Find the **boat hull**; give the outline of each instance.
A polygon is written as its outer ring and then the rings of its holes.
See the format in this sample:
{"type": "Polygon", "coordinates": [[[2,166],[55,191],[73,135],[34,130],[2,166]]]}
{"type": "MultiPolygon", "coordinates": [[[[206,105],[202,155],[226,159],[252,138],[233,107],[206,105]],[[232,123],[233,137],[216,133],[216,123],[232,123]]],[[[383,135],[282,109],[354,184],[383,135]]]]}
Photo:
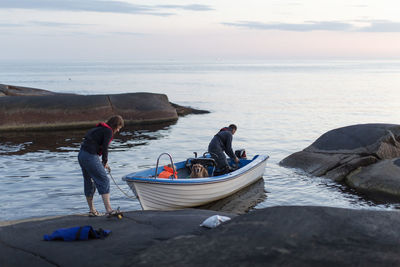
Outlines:
{"type": "Polygon", "coordinates": [[[130,177],[128,175],[123,178],[128,184],[132,190],[138,197],[143,210],[172,210],[200,206],[229,196],[257,181],[263,175],[268,157],[269,156],[258,156],[249,164],[240,169],[225,175],[215,177],[191,179],[149,179],[130,177]]]}

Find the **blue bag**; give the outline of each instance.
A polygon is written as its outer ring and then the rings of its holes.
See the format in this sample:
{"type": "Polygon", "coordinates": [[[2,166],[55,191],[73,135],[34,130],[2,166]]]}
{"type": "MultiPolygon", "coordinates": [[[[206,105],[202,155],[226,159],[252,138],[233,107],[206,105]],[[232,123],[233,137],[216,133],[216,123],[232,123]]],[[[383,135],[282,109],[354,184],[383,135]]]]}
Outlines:
{"type": "Polygon", "coordinates": [[[44,240],[47,241],[57,240],[66,241],[89,240],[87,239],[102,239],[108,236],[111,232],[110,230],[105,230],[100,228],[99,230],[94,230],[92,226],[81,226],[69,228],[62,228],[55,231],[50,235],[44,235],[44,240]]]}

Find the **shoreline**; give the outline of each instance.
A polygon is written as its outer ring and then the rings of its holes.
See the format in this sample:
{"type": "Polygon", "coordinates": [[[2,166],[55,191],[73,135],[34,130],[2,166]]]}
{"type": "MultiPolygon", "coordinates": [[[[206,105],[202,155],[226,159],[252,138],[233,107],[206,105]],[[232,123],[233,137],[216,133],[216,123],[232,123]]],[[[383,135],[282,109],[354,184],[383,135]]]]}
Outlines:
{"type": "Polygon", "coordinates": [[[157,266],[162,264],[168,266],[244,266],[285,266],[395,266],[400,264],[398,249],[400,245],[400,220],[399,211],[360,210],[315,206],[280,206],[256,210],[247,214],[241,215],[197,209],[190,209],[171,211],[134,211],[125,213],[123,219],[72,215],[48,219],[43,218],[0,227],[0,262],[6,266],[86,266],[90,264],[100,266],[157,266]],[[95,229],[103,228],[112,231],[104,240],[96,239],[85,241],[43,241],[43,235],[53,233],[56,229],[73,227],[90,225],[95,229]],[[203,221],[213,215],[229,216],[230,220],[212,229],[201,227],[203,221]]]}

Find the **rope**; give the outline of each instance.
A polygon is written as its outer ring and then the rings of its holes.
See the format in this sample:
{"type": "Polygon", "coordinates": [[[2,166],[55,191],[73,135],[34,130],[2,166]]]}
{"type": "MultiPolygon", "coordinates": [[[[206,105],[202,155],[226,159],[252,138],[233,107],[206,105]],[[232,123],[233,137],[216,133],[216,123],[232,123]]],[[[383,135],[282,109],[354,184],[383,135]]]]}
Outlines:
{"type": "Polygon", "coordinates": [[[116,182],[111,174],[111,169],[108,169],[108,173],[112,179],[114,183],[120,191],[124,194],[129,198],[133,200],[135,200],[138,198],[135,196],[131,196],[127,194],[124,190],[120,188],[118,184],[116,182]]]}

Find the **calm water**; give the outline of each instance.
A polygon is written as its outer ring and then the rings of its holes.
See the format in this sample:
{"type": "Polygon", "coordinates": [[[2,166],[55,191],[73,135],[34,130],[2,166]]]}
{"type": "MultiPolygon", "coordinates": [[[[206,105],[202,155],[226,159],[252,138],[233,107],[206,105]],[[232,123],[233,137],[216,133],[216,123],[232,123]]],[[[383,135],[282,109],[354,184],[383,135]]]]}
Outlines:
{"type": "MultiPolygon", "coordinates": [[[[394,209],[398,204],[379,204],[366,199],[343,186],[327,179],[308,176],[298,170],[282,168],[278,164],[283,158],[306,147],[322,134],[334,128],[361,123],[400,123],[400,61],[337,61],[221,62],[202,63],[172,62],[111,63],[0,63],[0,83],[46,89],[61,92],[92,94],[135,92],[166,93],[172,103],[210,110],[210,114],[181,117],[176,123],[136,129],[127,127],[112,143],[109,158],[113,176],[122,188],[129,190],[120,177],[131,172],[154,166],[158,155],[163,152],[170,152],[177,162],[193,155],[193,151],[204,152],[211,137],[223,126],[234,123],[239,127],[234,139],[234,149],[245,148],[249,157],[258,154],[271,155],[264,176],[267,198],[255,208],[283,205],[317,205],[352,208],[383,209],[394,209]]],[[[10,220],[41,216],[81,213],[87,212],[80,169],[76,157],[84,131],[46,133],[0,134],[0,200],[1,220],[10,220]]],[[[140,204],[127,198],[112,184],[111,194],[113,207],[119,206],[124,210],[140,210],[140,204]]],[[[104,209],[100,197],[96,195],[96,204],[100,211],[104,209]]]]}

